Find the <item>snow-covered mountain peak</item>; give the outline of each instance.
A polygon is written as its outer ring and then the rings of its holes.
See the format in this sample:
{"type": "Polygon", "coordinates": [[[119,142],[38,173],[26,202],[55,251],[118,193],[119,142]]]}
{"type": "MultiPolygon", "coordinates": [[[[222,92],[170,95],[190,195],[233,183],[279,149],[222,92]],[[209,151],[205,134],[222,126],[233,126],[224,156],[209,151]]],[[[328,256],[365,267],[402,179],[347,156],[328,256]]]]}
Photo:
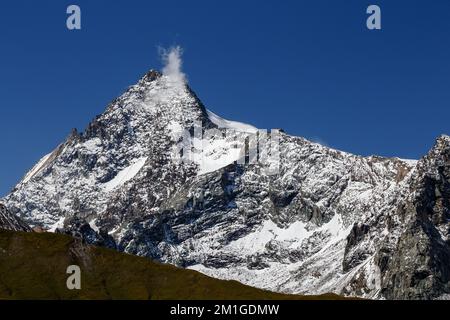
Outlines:
{"type": "Polygon", "coordinates": [[[419,297],[418,286],[433,285],[426,295],[433,296],[450,289],[431,276],[424,279],[420,273],[415,279],[403,278],[400,266],[426,269],[430,275],[450,274],[445,254],[448,244],[449,136],[442,136],[427,156],[417,162],[376,156],[360,157],[280,132],[275,136],[267,136],[253,126],[224,119],[208,110],[186,83],[186,79],[180,70],[179,55],[168,56],[171,65],[161,73],[151,70],[119,97],[110,103],[103,114],[97,116],[83,133],[75,132],[52,152],[41,159],[6,198],[5,202],[12,213],[24,218],[31,224],[82,236],[91,243],[108,245],[122,251],[201,271],[212,276],[237,280],[257,287],[286,292],[315,294],[329,292],[370,297],[402,297],[402,293],[394,288],[414,282],[416,286],[407,290],[412,297],[419,297]],[[445,260],[439,270],[428,268],[413,250],[421,244],[426,248],[439,247],[445,260]],[[266,153],[253,153],[248,150],[265,150],[258,142],[269,143],[277,141],[275,148],[266,153]],[[194,136],[192,146],[182,150],[178,149],[186,134],[194,136]],[[179,161],[178,155],[192,154],[194,161],[179,161]],[[278,169],[273,173],[266,170],[273,165],[278,169]],[[421,234],[420,242],[413,234],[421,234]],[[402,277],[401,285],[394,281],[402,277]]]}

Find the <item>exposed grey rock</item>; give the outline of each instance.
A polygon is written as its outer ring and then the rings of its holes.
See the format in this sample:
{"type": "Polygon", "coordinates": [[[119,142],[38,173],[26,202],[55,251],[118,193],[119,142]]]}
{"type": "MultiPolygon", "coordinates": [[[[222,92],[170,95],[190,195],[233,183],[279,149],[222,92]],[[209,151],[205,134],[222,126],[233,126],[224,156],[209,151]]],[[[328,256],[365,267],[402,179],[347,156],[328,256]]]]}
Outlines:
{"type": "Polygon", "coordinates": [[[382,277],[382,294],[389,299],[426,299],[437,298],[443,294],[450,294],[450,172],[450,140],[448,136],[443,136],[438,139],[433,149],[417,164],[417,172],[413,179],[410,187],[413,192],[407,202],[404,219],[404,231],[401,235],[395,247],[390,254],[390,259],[378,262],[385,270],[382,277]]]}
{"type": "Polygon", "coordinates": [[[31,231],[31,228],[23,221],[19,218],[13,215],[9,212],[4,204],[0,203],[0,230],[21,231],[27,232],[31,231]]]}
{"type": "MultiPolygon", "coordinates": [[[[284,292],[316,294],[330,292],[374,298],[435,298],[447,296],[449,283],[449,136],[442,136],[428,155],[418,162],[373,156],[362,157],[339,151],[280,132],[280,171],[274,175],[267,174],[265,163],[239,164],[234,159],[212,169],[203,163],[178,162],[173,151],[180,141],[179,128],[192,131],[196,122],[201,122],[204,130],[215,128],[220,133],[245,139],[244,147],[258,135],[254,132],[242,131],[240,125],[221,127],[188,86],[175,87],[161,74],[151,71],[108,106],[103,114],[95,118],[84,133],[73,131],[67,140],[37,164],[5,199],[11,211],[30,223],[78,236],[91,243],[116,246],[118,250],[197,270],[216,277],[237,280],[253,286],[284,292]]],[[[206,154],[207,159],[229,159],[236,142],[219,138],[209,138],[208,142],[220,142],[206,154]]],[[[244,150],[238,150],[239,159],[250,157],[244,150]]]]}
{"type": "Polygon", "coordinates": [[[72,216],[65,219],[64,224],[62,228],[57,228],[54,232],[66,234],[90,244],[104,247],[112,249],[117,249],[116,243],[112,237],[108,234],[107,230],[103,229],[95,230],[83,219],[76,216],[72,216]]]}

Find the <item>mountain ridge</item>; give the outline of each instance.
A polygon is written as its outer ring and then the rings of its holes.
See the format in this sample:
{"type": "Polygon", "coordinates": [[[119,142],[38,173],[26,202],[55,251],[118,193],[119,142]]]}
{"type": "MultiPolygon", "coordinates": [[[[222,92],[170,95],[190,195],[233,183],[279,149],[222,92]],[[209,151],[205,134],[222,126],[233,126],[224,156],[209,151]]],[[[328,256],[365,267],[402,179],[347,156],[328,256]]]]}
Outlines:
{"type": "MultiPolygon", "coordinates": [[[[400,285],[395,283],[407,263],[389,258],[389,253],[402,251],[402,256],[417,255],[413,248],[414,238],[404,236],[413,228],[436,230],[423,236],[424,246],[439,247],[439,255],[445,259],[449,251],[445,217],[449,217],[447,200],[439,200],[448,196],[449,138],[445,135],[440,136],[430,153],[418,162],[374,156],[363,157],[325,147],[302,138],[279,132],[279,172],[273,175],[265,170],[274,163],[249,162],[250,155],[247,149],[253,138],[262,143],[270,143],[272,138],[230,127],[222,128],[209,118],[211,114],[187,85],[180,85],[164,74],[150,71],[135,85],[109,104],[104,113],[94,119],[82,135],[76,131],[34,170],[5,199],[9,209],[30,223],[68,234],[77,234],[94,243],[101,243],[125,252],[196,270],[218,278],[236,280],[256,287],[289,293],[312,293],[333,292],[370,298],[432,298],[450,293],[445,264],[429,267],[427,258],[420,267],[427,270],[416,278],[405,276],[400,285]],[[203,132],[214,129],[219,135],[206,137],[206,150],[193,150],[201,162],[184,162],[175,157],[183,130],[192,134],[200,121],[203,132]],[[437,211],[442,221],[422,221],[422,225],[414,227],[423,201],[431,212],[437,211]],[[424,181],[440,186],[439,197],[423,187],[424,181]],[[438,200],[441,208],[435,209],[431,204],[438,200]],[[396,286],[405,287],[403,291],[395,290],[396,286]],[[428,192],[415,192],[421,188],[428,192]]],[[[424,255],[431,258],[435,252],[430,248],[424,255]]]]}

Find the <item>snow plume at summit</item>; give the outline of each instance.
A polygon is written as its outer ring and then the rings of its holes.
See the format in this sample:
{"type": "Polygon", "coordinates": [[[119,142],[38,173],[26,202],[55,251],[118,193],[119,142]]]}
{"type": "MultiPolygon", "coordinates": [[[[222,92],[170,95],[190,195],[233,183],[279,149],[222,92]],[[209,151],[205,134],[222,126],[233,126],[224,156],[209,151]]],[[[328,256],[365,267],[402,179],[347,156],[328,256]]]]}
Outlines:
{"type": "Polygon", "coordinates": [[[186,76],[181,70],[182,65],[182,61],[181,57],[183,52],[181,46],[176,46],[167,50],[163,48],[160,49],[162,59],[165,65],[163,69],[163,75],[167,76],[171,83],[177,86],[183,86],[186,82],[186,76]]]}

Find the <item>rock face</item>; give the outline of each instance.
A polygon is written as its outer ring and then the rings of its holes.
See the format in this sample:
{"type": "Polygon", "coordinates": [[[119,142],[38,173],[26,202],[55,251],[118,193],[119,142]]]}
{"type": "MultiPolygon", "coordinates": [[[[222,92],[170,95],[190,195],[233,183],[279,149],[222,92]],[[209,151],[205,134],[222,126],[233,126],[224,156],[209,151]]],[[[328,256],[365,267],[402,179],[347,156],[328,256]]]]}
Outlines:
{"type": "Polygon", "coordinates": [[[429,154],[417,162],[394,158],[362,157],[331,149],[298,137],[278,132],[279,147],[268,151],[270,155],[279,153],[279,161],[250,161],[253,156],[247,149],[255,141],[272,145],[274,140],[251,126],[224,120],[206,109],[189,87],[174,83],[169,77],[150,70],[142,79],[109,105],[104,113],[96,118],[82,135],[74,130],[66,141],[39,162],[5,199],[10,210],[31,224],[84,237],[88,242],[106,245],[128,253],[152,258],[186,268],[194,269],[218,278],[237,280],[256,287],[289,293],[316,294],[327,292],[373,298],[402,299],[418,299],[437,298],[449,293],[449,176],[450,140],[448,136],[441,136],[429,154]],[[193,135],[199,122],[205,130],[213,130],[217,134],[203,136],[203,146],[181,151],[177,148],[183,139],[183,128],[193,135]],[[177,155],[192,152],[194,161],[181,161],[177,155]]]}
{"type": "Polygon", "coordinates": [[[437,142],[433,149],[418,163],[415,174],[410,183],[410,195],[404,205],[398,210],[398,214],[404,227],[403,231],[389,255],[384,252],[386,258],[378,260],[379,266],[387,271],[383,273],[382,282],[382,294],[388,299],[405,298],[416,298],[427,299],[435,297],[436,293],[443,292],[450,293],[450,145],[448,136],[442,136],[437,142]]]}
{"type": "Polygon", "coordinates": [[[24,222],[20,219],[9,213],[8,209],[3,205],[5,204],[0,203],[0,230],[21,231],[27,231],[25,232],[31,231],[31,228],[24,222]]]}
{"type": "Polygon", "coordinates": [[[62,228],[55,230],[56,233],[60,233],[64,234],[69,235],[75,238],[81,239],[90,244],[94,245],[108,248],[113,249],[117,249],[114,239],[111,237],[105,229],[98,229],[94,230],[89,223],[88,223],[83,219],[79,218],[76,216],[72,216],[65,219],[64,223],[62,228]]]}

